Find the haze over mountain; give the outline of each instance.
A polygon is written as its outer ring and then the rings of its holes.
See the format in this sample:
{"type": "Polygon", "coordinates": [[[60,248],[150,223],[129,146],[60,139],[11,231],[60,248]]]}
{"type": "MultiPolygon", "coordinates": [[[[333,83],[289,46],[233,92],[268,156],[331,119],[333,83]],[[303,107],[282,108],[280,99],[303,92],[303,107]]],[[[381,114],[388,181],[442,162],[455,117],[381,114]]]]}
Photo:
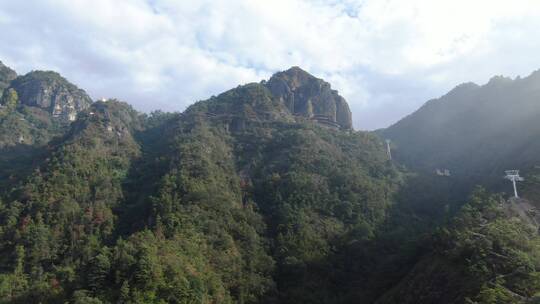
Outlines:
{"type": "MultiPolygon", "coordinates": [[[[112,99],[92,102],[86,93],[56,73],[35,71],[5,82],[0,111],[0,303],[389,303],[536,303],[540,295],[540,242],[538,220],[530,206],[538,203],[532,195],[518,203],[448,176],[443,178],[423,169],[433,165],[407,156],[407,142],[396,126],[381,132],[394,138],[397,162],[388,160],[385,142],[375,132],[353,131],[349,104],[328,83],[295,66],[272,76],[268,81],[245,84],[191,105],[182,113],[154,112],[148,115],[137,112],[129,104],[112,99]]],[[[466,92],[475,91],[477,97],[455,102],[455,112],[434,108],[435,123],[424,117],[424,109],[406,119],[410,138],[419,138],[426,126],[437,134],[447,126],[436,121],[459,121],[460,113],[484,114],[472,104],[485,96],[520,96],[533,112],[536,91],[534,77],[492,87],[462,86],[447,96],[471,96],[466,92]]],[[[500,131],[485,119],[465,136],[500,131]]],[[[505,110],[506,102],[481,105],[494,114],[505,110]]],[[[507,115],[508,123],[522,125],[524,113],[507,115]]],[[[539,188],[531,174],[529,189],[539,188]]],[[[431,143],[419,141],[427,150],[431,143]]]]}
{"type": "Polygon", "coordinates": [[[429,101],[417,111],[406,117],[390,127],[380,132],[384,137],[392,140],[395,149],[394,156],[401,162],[415,169],[430,171],[446,168],[457,174],[480,174],[501,176],[505,170],[514,168],[529,169],[540,164],[540,142],[540,125],[537,120],[540,115],[540,72],[536,71],[527,77],[513,79],[500,76],[493,77],[487,84],[480,86],[473,83],[465,83],[458,86],[440,98],[429,101]]]}

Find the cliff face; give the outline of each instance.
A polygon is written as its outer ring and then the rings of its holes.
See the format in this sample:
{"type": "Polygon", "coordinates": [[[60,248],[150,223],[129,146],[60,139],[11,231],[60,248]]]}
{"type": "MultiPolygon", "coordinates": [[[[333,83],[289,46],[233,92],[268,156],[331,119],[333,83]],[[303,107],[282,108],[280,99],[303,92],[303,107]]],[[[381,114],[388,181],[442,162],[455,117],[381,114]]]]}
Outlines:
{"type": "Polygon", "coordinates": [[[58,73],[49,71],[33,71],[12,81],[11,87],[17,91],[21,103],[29,106],[33,106],[41,108],[47,111],[54,117],[69,121],[75,120],[77,113],[89,107],[92,101],[85,91],[77,87],[69,82],[58,73]]]}
{"type": "Polygon", "coordinates": [[[0,61],[0,97],[2,94],[3,90],[9,87],[10,82],[17,77],[17,73],[13,70],[5,65],[0,61]]]}
{"type": "Polygon", "coordinates": [[[340,96],[336,90],[332,90],[330,84],[321,79],[316,78],[298,67],[293,67],[288,70],[274,74],[265,85],[275,97],[282,101],[293,114],[321,120],[327,120],[332,123],[334,123],[345,129],[352,129],[352,122],[351,113],[348,105],[344,98],[340,96]]]}

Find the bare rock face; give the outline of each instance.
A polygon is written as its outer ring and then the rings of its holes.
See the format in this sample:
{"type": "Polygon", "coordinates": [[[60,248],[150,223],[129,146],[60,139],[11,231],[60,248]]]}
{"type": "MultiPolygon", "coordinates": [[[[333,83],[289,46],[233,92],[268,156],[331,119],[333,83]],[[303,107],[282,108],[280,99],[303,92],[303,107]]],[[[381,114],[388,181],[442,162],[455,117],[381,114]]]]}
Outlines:
{"type": "Polygon", "coordinates": [[[9,87],[10,82],[16,78],[17,77],[17,73],[13,70],[5,65],[0,61],[0,95],[1,97],[3,91],[7,88],[9,87]]]}
{"type": "Polygon", "coordinates": [[[340,96],[336,90],[332,90],[330,84],[321,79],[319,79],[308,73],[298,67],[293,67],[285,71],[274,74],[265,85],[275,97],[282,101],[293,114],[303,116],[327,123],[334,124],[344,129],[352,129],[352,122],[351,113],[348,105],[344,98],[340,96]]]}
{"type": "Polygon", "coordinates": [[[84,90],[80,89],[68,81],[59,74],[51,71],[34,71],[17,78],[11,82],[11,87],[17,91],[21,103],[29,106],[33,106],[41,108],[47,111],[54,117],[68,121],[72,121],[76,119],[77,113],[89,107],[92,103],[91,99],[84,90]]]}

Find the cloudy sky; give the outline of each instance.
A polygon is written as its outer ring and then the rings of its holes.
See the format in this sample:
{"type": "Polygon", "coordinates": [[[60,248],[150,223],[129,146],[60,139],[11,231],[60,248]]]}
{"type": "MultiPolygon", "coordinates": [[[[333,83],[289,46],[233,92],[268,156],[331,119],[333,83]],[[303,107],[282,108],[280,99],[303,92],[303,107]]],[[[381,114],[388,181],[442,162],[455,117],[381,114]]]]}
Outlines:
{"type": "Polygon", "coordinates": [[[26,0],[22,1],[0,0],[0,60],[22,73],[37,69],[56,70],[87,91],[93,98],[114,97],[130,102],[139,110],[183,110],[187,105],[241,84],[266,79],[275,72],[296,65],[331,83],[350,103],[353,113],[354,124],[357,129],[372,129],[387,126],[415,109],[427,100],[442,95],[459,83],[473,81],[482,84],[494,75],[525,76],[540,68],[540,2],[536,0],[499,1],[495,0],[270,0],[26,0]]]}

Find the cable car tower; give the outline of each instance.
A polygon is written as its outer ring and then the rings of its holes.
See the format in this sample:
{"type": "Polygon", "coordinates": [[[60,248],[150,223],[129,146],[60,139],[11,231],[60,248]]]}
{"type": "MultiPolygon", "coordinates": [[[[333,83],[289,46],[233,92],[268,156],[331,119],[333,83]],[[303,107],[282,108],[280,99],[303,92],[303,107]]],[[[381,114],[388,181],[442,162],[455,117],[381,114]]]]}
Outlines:
{"type": "Polygon", "coordinates": [[[391,150],[390,145],[390,141],[391,143],[390,139],[386,139],[385,141],[386,141],[387,152],[388,160],[392,160],[391,150]]]}
{"type": "Polygon", "coordinates": [[[520,177],[519,174],[519,170],[506,170],[505,173],[506,174],[505,179],[512,181],[514,192],[514,196],[515,198],[519,198],[517,192],[516,181],[524,181],[524,178],[520,177]]]}

